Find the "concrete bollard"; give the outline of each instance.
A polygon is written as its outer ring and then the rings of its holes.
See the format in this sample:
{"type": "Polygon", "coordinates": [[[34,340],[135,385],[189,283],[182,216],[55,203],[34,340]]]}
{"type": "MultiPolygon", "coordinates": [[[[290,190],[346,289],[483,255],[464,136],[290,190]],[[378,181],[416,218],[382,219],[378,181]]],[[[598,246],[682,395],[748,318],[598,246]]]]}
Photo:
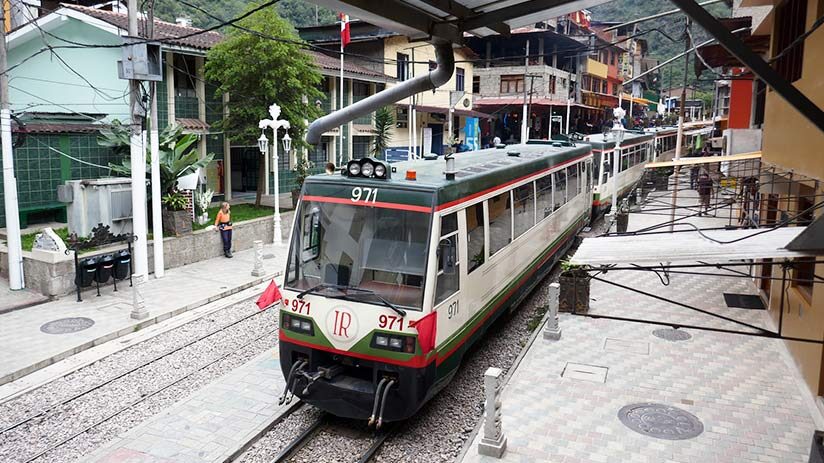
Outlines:
{"type": "Polygon", "coordinates": [[[253,240],[254,254],[254,258],[253,267],[251,275],[256,277],[260,277],[264,275],[263,260],[263,240],[253,240]]]}
{"type": "Polygon", "coordinates": [[[558,298],[560,286],[557,282],[549,284],[547,299],[549,305],[547,321],[543,334],[543,338],[546,340],[559,340],[561,337],[561,330],[559,325],[558,310],[558,298]]]}
{"type": "Polygon", "coordinates": [[[479,445],[478,451],[482,455],[488,456],[496,458],[501,458],[506,448],[507,440],[502,431],[501,422],[501,391],[502,387],[501,380],[503,376],[502,369],[491,367],[485,372],[484,379],[485,401],[485,419],[483,433],[483,437],[479,445]]]}
{"type": "Polygon", "coordinates": [[[130,316],[132,319],[141,320],[149,317],[148,309],[145,308],[145,301],[142,293],[143,289],[144,279],[144,275],[132,275],[132,310],[130,316]]]}

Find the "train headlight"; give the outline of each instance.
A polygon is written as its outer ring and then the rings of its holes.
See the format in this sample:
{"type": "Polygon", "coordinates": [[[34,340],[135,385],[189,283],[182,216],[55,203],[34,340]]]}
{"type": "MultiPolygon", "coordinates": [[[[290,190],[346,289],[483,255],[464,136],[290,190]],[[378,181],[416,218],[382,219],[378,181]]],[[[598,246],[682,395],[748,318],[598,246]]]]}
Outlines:
{"type": "Polygon", "coordinates": [[[365,177],[372,177],[374,173],[375,169],[374,164],[368,161],[364,161],[361,165],[361,175],[365,177]]]}
{"type": "Polygon", "coordinates": [[[387,170],[385,165],[380,163],[375,165],[374,172],[375,177],[380,178],[385,178],[387,173],[387,170]]]}
{"type": "Polygon", "coordinates": [[[314,336],[314,325],[311,319],[300,317],[287,313],[283,313],[282,318],[282,324],[283,328],[294,332],[311,336],[314,336]]]}
{"type": "Polygon", "coordinates": [[[356,161],[350,161],[347,168],[349,175],[350,176],[355,177],[360,175],[361,173],[361,168],[360,164],[356,161]]]}
{"type": "Polygon", "coordinates": [[[390,338],[390,340],[389,345],[394,349],[399,349],[401,348],[403,344],[403,340],[400,338],[392,337],[394,338],[390,338]]]}
{"type": "Polygon", "coordinates": [[[402,352],[411,354],[415,354],[416,338],[413,336],[397,335],[385,333],[377,333],[372,337],[371,347],[374,348],[398,352],[402,352]]]}
{"type": "Polygon", "coordinates": [[[383,347],[387,347],[389,342],[389,338],[386,336],[380,335],[376,335],[375,338],[375,344],[378,346],[383,347]]]}

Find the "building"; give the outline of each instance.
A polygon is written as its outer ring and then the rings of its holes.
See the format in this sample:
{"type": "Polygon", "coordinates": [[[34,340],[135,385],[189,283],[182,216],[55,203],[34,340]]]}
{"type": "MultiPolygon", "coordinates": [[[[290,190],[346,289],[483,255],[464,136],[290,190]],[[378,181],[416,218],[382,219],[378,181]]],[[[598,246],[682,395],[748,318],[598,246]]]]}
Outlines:
{"type": "MultiPolygon", "coordinates": [[[[478,126],[476,120],[487,115],[473,110],[473,98],[470,85],[473,80],[473,52],[467,48],[457,49],[455,73],[449,82],[435,91],[422,93],[397,103],[394,108],[396,126],[391,132],[387,153],[375,153],[380,156],[387,155],[391,159],[406,159],[411,149],[415,154],[430,153],[443,154],[451,133],[453,140],[467,140],[475,135],[466,133],[467,119],[472,127],[478,126]]],[[[344,106],[360,100],[397,83],[427,73],[435,61],[434,46],[424,42],[410,42],[407,37],[362,21],[351,21],[350,26],[350,42],[346,47],[345,62],[381,75],[380,83],[365,83],[361,74],[353,80],[344,76],[344,106]]],[[[323,135],[328,141],[329,160],[337,163],[373,154],[371,149],[374,134],[373,115],[356,120],[343,127],[343,150],[341,154],[339,131],[331,131],[323,135]]],[[[301,38],[326,51],[327,57],[339,62],[340,42],[340,24],[305,27],[298,30],[301,38]]],[[[325,91],[330,95],[328,111],[340,108],[339,75],[329,75],[325,80],[325,91]]]]}
{"type": "MultiPolygon", "coordinates": [[[[824,144],[824,133],[773,90],[767,89],[766,95],[763,130],[761,201],[760,220],[765,227],[787,217],[796,217],[795,224],[806,225],[822,215],[820,203],[824,195],[824,159],[821,155],[821,148],[824,144]]],[[[824,30],[818,29],[797,45],[789,47],[797,38],[809,31],[824,9],[824,0],[806,0],[766,1],[742,0],[741,7],[772,6],[771,12],[763,20],[753,23],[752,36],[769,36],[769,57],[776,57],[775,68],[786,81],[790,82],[819,108],[824,106],[824,78],[820,71],[820,58],[824,52],[824,30]]],[[[780,280],[761,280],[762,295],[768,302],[771,315],[777,326],[781,318],[783,335],[822,340],[824,332],[824,286],[814,279],[824,274],[824,264],[797,262],[788,268],[787,277],[793,279],[785,284],[781,281],[782,269],[777,266],[762,266],[761,275],[776,277],[780,280]]],[[[821,343],[786,342],[812,393],[820,398],[824,393],[824,357],[821,343]]]]}
{"type": "Polygon", "coordinates": [[[479,37],[469,37],[466,42],[480,58],[475,69],[472,83],[475,107],[481,111],[498,116],[481,130],[492,137],[497,136],[504,140],[519,140],[523,115],[523,105],[527,104],[529,120],[529,139],[548,139],[553,135],[565,132],[568,104],[570,104],[570,118],[575,118],[587,107],[576,102],[578,54],[585,48],[582,44],[556,32],[551,22],[544,22],[532,27],[513,29],[509,38],[499,36],[479,37]],[[525,58],[528,48],[529,56],[525,58]]]}

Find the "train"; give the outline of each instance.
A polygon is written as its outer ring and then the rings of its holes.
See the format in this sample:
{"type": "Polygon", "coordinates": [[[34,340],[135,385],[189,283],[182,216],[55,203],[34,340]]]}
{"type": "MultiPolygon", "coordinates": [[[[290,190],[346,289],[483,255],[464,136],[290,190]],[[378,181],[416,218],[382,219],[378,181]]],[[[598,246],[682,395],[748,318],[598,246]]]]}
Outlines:
{"type": "Polygon", "coordinates": [[[352,160],[336,174],[312,176],[305,180],[296,209],[283,285],[279,333],[279,358],[286,385],[281,402],[293,396],[338,416],[368,421],[375,425],[408,419],[452,380],[469,348],[483,337],[501,315],[515,308],[546,275],[571,246],[576,235],[596,214],[605,212],[617,190],[619,197],[641,178],[644,163],[656,159],[654,134],[627,132],[622,143],[619,173],[613,180],[610,162],[615,162],[615,141],[608,135],[591,136],[586,142],[553,141],[512,145],[390,164],[370,157],[352,160]]]}

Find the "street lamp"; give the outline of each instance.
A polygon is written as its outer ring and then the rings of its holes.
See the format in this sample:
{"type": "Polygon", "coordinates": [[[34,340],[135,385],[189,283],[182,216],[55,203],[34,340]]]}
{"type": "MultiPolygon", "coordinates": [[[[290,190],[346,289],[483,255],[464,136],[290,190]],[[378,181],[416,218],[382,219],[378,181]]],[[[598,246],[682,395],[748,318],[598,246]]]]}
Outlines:
{"type": "Polygon", "coordinates": [[[624,109],[619,107],[613,109],[613,126],[610,131],[612,133],[616,143],[613,151],[612,176],[612,193],[613,197],[611,214],[615,214],[618,209],[617,175],[619,171],[619,164],[621,161],[621,144],[624,138],[625,133],[625,129],[623,125],[622,120],[626,113],[624,109]]]}
{"type": "MultiPolygon", "coordinates": [[[[290,124],[288,121],[279,119],[281,112],[280,107],[276,104],[272,104],[269,108],[269,113],[272,119],[264,119],[259,121],[259,127],[262,131],[269,127],[273,130],[274,184],[274,197],[273,244],[278,245],[282,245],[282,228],[280,212],[279,169],[277,142],[278,136],[277,132],[279,128],[290,129],[290,124]]],[[[268,146],[268,140],[263,133],[258,140],[259,147],[264,154],[268,146]]],[[[283,145],[287,155],[291,147],[291,139],[287,132],[283,138],[283,145]]]]}
{"type": "Polygon", "coordinates": [[[286,132],[282,140],[283,145],[284,149],[284,154],[288,156],[290,152],[291,148],[291,138],[288,133],[289,132],[286,132]]]}
{"type": "Polygon", "coordinates": [[[268,147],[269,141],[268,139],[262,131],[260,138],[259,136],[258,141],[257,139],[259,149],[261,153],[261,154],[265,156],[268,152],[268,147]]]}

